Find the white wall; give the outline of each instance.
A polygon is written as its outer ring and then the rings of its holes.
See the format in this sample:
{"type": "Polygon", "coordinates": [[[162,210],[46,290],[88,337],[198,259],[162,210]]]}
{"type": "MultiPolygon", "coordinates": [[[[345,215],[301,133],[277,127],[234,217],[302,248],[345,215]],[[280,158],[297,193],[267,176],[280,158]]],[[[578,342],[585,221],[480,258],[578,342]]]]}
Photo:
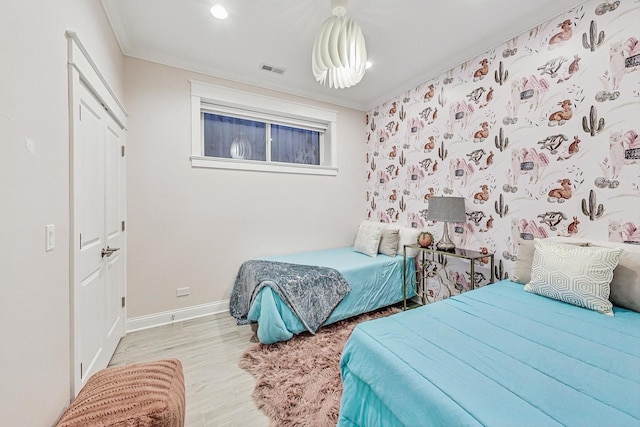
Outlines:
{"type": "Polygon", "coordinates": [[[69,173],[67,71],[65,30],[76,31],[118,96],[123,99],[122,57],[98,0],[60,0],[53,2],[39,1],[3,0],[0,4],[0,191],[0,286],[2,290],[0,309],[2,324],[0,331],[0,417],[2,426],[51,426],[70,401],[69,270],[69,173]],[[56,250],[44,252],[45,224],[56,224],[56,250]],[[31,155],[24,149],[27,137],[35,143],[35,152],[31,155]]]}
{"type": "Polygon", "coordinates": [[[228,299],[238,267],[251,257],[351,245],[359,222],[364,219],[365,167],[365,116],[363,112],[306,100],[127,57],[125,63],[125,90],[127,94],[128,124],[127,178],[128,186],[128,318],[228,299]],[[324,107],[338,111],[338,150],[339,174],[334,177],[191,168],[189,157],[191,148],[190,121],[190,79],[198,80],[324,107]],[[191,287],[190,296],[176,298],[176,287],[191,287]]]}

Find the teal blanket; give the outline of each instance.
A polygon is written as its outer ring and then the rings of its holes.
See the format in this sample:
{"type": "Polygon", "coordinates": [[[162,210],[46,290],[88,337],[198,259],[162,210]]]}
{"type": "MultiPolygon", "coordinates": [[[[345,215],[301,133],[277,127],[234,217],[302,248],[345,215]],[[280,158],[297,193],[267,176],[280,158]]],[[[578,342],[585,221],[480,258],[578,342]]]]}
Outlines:
{"type": "Polygon", "coordinates": [[[640,313],[615,307],[613,317],[526,292],[521,285],[508,281],[502,281],[443,301],[358,325],[344,347],[341,362],[343,389],[339,426],[579,426],[640,426],[640,313]]]}

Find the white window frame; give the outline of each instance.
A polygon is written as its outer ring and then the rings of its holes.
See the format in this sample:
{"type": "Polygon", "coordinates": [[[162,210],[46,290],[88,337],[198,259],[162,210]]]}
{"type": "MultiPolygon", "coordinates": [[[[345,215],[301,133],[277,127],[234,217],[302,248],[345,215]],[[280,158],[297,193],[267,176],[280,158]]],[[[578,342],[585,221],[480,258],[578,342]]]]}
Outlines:
{"type": "Polygon", "coordinates": [[[255,171],[335,176],[338,172],[337,155],[337,112],[326,109],[215,85],[191,80],[191,113],[192,145],[190,161],[193,167],[255,171]],[[204,137],[201,117],[203,112],[242,117],[247,119],[321,131],[323,135],[320,146],[320,165],[299,164],[235,159],[217,158],[204,156],[204,137]]]}

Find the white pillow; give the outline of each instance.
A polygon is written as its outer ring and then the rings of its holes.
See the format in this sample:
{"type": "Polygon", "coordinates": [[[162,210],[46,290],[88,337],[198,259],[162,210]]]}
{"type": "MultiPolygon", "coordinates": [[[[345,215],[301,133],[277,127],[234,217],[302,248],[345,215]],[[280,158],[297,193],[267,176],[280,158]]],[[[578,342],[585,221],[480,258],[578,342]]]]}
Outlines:
{"type": "Polygon", "coordinates": [[[375,223],[364,221],[360,225],[357,233],[354,245],[354,251],[362,253],[371,257],[377,257],[379,246],[381,238],[382,229],[378,227],[369,225],[375,223]]]}
{"type": "MultiPolygon", "coordinates": [[[[398,246],[398,255],[403,255],[404,245],[417,245],[417,239],[419,234],[421,230],[413,228],[401,227],[399,235],[400,235],[398,246]]],[[[407,249],[407,257],[415,257],[418,251],[414,249],[407,249]]]]}
{"type": "Polygon", "coordinates": [[[610,290],[610,284],[613,277],[613,271],[617,265],[622,249],[554,243],[538,239],[534,239],[535,251],[532,264],[531,279],[523,288],[527,291],[593,310],[613,317],[612,304],[609,300],[610,290]]]}

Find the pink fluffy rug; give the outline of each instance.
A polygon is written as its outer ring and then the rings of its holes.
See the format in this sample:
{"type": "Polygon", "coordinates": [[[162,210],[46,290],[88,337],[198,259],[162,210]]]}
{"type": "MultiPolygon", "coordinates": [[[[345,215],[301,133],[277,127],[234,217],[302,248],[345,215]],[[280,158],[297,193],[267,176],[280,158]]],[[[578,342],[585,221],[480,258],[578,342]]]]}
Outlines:
{"type": "Polygon", "coordinates": [[[268,345],[258,344],[247,350],[238,364],[256,378],[256,384],[253,396],[258,407],[267,415],[274,426],[333,426],[337,425],[342,389],[339,368],[339,362],[343,346],[356,325],[360,322],[386,316],[401,311],[396,308],[389,308],[349,319],[321,328],[316,335],[305,333],[295,336],[289,341],[268,345]]]}

